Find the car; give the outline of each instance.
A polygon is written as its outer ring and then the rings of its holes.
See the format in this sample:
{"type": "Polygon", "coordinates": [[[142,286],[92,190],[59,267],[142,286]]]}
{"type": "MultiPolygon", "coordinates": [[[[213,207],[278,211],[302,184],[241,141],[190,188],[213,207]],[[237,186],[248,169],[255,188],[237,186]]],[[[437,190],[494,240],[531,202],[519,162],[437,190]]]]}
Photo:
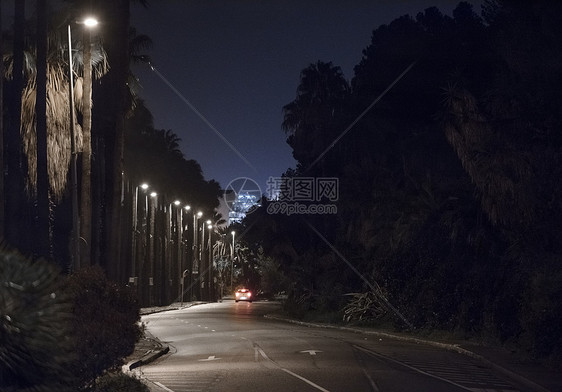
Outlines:
{"type": "Polygon", "coordinates": [[[239,289],[235,292],[235,302],[237,302],[241,300],[246,300],[244,301],[252,302],[252,293],[249,289],[243,288],[239,289]]]}

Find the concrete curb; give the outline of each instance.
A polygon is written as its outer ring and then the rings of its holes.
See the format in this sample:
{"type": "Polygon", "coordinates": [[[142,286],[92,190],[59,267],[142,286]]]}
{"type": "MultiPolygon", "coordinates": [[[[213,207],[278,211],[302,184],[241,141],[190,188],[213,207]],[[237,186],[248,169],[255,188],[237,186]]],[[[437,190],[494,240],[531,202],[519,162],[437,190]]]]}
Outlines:
{"type": "Polygon", "coordinates": [[[470,357],[481,362],[486,365],[492,368],[506,377],[518,383],[528,389],[529,392],[550,392],[549,390],[528,379],[501,366],[493,362],[481,355],[463,348],[456,344],[445,343],[422,339],[414,337],[396,335],[385,332],[373,331],[356,328],[337,326],[326,324],[311,323],[288,319],[272,315],[264,315],[265,318],[304,326],[340,330],[386,338],[428,345],[459,353],[470,357]]]}
{"type": "Polygon", "coordinates": [[[124,366],[126,367],[128,371],[130,371],[138,367],[146,364],[151,362],[155,360],[161,356],[169,352],[169,346],[165,345],[163,345],[163,346],[160,350],[154,351],[144,356],[140,359],[132,361],[125,365],[124,366]]]}
{"type": "MultiPolygon", "coordinates": [[[[122,369],[125,372],[129,372],[136,368],[149,363],[164,355],[168,353],[170,349],[169,345],[165,344],[146,332],[144,333],[150,335],[150,338],[158,343],[162,347],[158,350],[152,351],[152,352],[145,354],[142,358],[131,361],[123,366],[122,369]]],[[[163,307],[146,308],[144,311],[141,308],[141,316],[152,314],[159,313],[167,311],[179,310],[206,303],[206,302],[199,301],[197,302],[186,303],[181,305],[174,305],[163,307]]]]}

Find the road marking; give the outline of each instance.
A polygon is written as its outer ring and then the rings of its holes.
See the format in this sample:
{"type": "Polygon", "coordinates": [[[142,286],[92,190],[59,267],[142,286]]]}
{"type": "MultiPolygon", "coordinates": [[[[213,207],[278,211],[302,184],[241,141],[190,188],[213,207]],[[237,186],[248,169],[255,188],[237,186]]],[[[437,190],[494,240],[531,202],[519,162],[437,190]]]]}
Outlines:
{"type": "Polygon", "coordinates": [[[451,380],[432,374],[410,365],[402,361],[397,360],[392,358],[376,352],[362,347],[361,346],[353,345],[357,349],[371,355],[375,357],[382,358],[408,368],[423,375],[437,379],[453,385],[465,390],[470,391],[474,391],[474,389],[466,387],[451,380]]]}
{"type": "Polygon", "coordinates": [[[287,369],[283,368],[280,369],[291,375],[303,381],[317,389],[323,392],[329,392],[329,391],[311,381],[287,369]]]}
{"type": "Polygon", "coordinates": [[[262,349],[256,345],[255,347],[262,357],[275,365],[281,370],[294,377],[299,379],[312,386],[320,391],[325,392],[330,392],[330,391],[299,375],[289,370],[282,367],[274,361],[270,359],[262,349]]]}
{"type": "Polygon", "coordinates": [[[300,353],[308,353],[312,356],[315,356],[317,352],[318,353],[323,352],[319,350],[302,350],[304,351],[300,351],[300,353]]]}
{"type": "Polygon", "coordinates": [[[153,383],[157,385],[166,391],[170,392],[174,392],[174,391],[168,388],[159,382],[155,382],[153,383]]]}
{"type": "Polygon", "coordinates": [[[222,358],[217,358],[213,355],[211,356],[210,356],[206,359],[201,359],[197,361],[210,361],[219,360],[222,358]]]}

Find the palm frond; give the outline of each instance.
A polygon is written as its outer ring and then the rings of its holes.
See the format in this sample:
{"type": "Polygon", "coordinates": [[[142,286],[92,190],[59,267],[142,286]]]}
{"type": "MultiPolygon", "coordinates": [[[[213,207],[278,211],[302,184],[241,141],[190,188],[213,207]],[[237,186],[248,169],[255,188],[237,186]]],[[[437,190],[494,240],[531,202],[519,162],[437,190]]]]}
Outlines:
{"type": "MultiPolygon", "coordinates": [[[[49,183],[54,201],[60,201],[67,185],[67,177],[71,154],[70,131],[70,108],[68,102],[69,95],[65,69],[62,64],[48,64],[47,76],[47,159],[49,183]]],[[[28,176],[26,186],[28,193],[33,196],[36,194],[37,165],[36,153],[37,149],[36,140],[36,127],[35,104],[36,90],[35,79],[29,79],[22,96],[22,121],[21,130],[23,142],[23,149],[27,158],[28,170],[28,176]]],[[[82,134],[80,125],[75,123],[76,149],[80,152],[82,145],[82,134]]]]}

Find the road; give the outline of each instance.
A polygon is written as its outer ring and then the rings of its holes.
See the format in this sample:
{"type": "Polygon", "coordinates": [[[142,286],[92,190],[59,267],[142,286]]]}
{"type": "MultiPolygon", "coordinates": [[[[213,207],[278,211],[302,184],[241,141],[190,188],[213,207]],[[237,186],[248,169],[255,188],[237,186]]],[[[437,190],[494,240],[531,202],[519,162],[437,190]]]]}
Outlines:
{"type": "Polygon", "coordinates": [[[204,391],[285,392],[289,391],[310,392],[326,391],[335,392],[396,392],[515,391],[519,390],[477,361],[460,354],[431,346],[338,330],[303,326],[265,318],[264,315],[275,312],[279,305],[273,302],[242,302],[227,301],[220,303],[204,304],[185,309],[153,314],[141,317],[150,333],[170,345],[170,353],[136,370],[139,374],[164,391],[182,392],[204,391]]]}

